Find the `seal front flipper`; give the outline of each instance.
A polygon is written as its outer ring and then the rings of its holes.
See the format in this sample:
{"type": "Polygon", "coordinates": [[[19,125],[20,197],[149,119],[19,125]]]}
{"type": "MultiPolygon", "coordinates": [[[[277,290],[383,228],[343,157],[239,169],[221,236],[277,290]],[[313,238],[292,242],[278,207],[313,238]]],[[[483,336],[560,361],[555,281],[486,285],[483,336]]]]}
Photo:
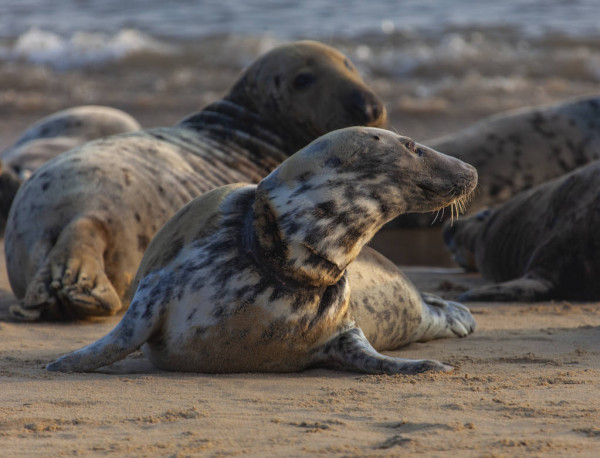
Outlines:
{"type": "Polygon", "coordinates": [[[467,291],[459,296],[457,300],[464,301],[480,301],[484,302],[489,301],[505,302],[514,301],[539,301],[548,299],[551,295],[553,286],[548,280],[537,278],[532,278],[523,277],[514,280],[482,287],[467,291]]]}
{"type": "Polygon", "coordinates": [[[429,371],[438,371],[447,372],[453,370],[453,367],[433,360],[413,360],[386,356],[379,353],[368,342],[361,329],[354,327],[338,335],[324,345],[317,354],[317,364],[324,367],[356,371],[372,374],[414,374],[429,371]]]}
{"type": "Polygon", "coordinates": [[[16,318],[31,321],[42,317],[63,319],[71,317],[102,316],[112,315],[122,308],[121,301],[112,284],[106,276],[103,255],[107,245],[107,236],[102,223],[95,218],[81,217],[69,223],[61,233],[55,245],[51,250],[28,287],[24,298],[18,307],[11,308],[10,312],[16,318]]]}
{"type": "Polygon", "coordinates": [[[436,339],[450,337],[465,337],[475,331],[476,325],[475,320],[467,307],[457,302],[449,301],[443,299],[435,295],[427,293],[421,293],[421,297],[423,302],[423,312],[421,318],[421,322],[414,336],[414,341],[424,342],[436,339]]]}

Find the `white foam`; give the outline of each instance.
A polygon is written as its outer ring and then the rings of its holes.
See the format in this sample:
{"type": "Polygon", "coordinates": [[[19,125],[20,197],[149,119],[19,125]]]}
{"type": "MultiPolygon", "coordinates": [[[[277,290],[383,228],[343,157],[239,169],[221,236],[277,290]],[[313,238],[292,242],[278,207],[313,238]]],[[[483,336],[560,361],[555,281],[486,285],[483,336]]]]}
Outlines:
{"type": "Polygon", "coordinates": [[[118,60],[133,53],[148,52],[165,54],[175,52],[174,48],[144,33],[134,29],[123,29],[113,35],[99,32],[77,32],[66,38],[55,33],[36,28],[32,28],[20,36],[11,47],[0,49],[0,57],[6,59],[22,59],[35,64],[42,64],[61,70],[98,64],[118,60]]]}

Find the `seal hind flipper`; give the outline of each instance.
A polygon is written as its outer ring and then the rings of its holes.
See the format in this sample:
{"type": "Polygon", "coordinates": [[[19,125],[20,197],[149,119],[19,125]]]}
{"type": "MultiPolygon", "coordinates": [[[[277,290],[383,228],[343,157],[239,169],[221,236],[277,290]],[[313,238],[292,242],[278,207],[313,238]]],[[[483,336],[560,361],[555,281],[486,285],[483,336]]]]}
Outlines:
{"type": "Polygon", "coordinates": [[[386,356],[379,353],[369,343],[361,329],[354,327],[336,336],[322,347],[317,355],[318,365],[326,367],[362,372],[370,374],[415,374],[428,371],[438,371],[447,372],[453,370],[453,367],[434,360],[415,360],[386,356]]]}
{"type": "Polygon", "coordinates": [[[523,277],[514,280],[485,286],[467,291],[459,296],[458,300],[467,302],[472,301],[496,301],[500,302],[519,301],[539,301],[548,299],[551,295],[553,286],[547,279],[523,277]]]}
{"type": "Polygon", "coordinates": [[[160,311],[161,301],[156,301],[148,303],[135,299],[121,321],[110,333],[93,343],[81,349],[63,356],[55,361],[47,365],[46,369],[50,371],[69,372],[89,372],[121,360],[141,347],[144,343],[150,339],[160,325],[163,315],[160,311]]]}

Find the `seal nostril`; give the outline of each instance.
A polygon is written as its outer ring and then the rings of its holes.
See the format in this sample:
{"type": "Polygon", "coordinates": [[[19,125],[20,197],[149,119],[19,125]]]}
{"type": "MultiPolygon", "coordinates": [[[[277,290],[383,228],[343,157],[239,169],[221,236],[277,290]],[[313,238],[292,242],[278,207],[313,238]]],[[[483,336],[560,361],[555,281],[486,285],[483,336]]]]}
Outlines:
{"type": "Polygon", "coordinates": [[[380,108],[378,104],[377,103],[373,103],[369,106],[371,106],[371,114],[372,118],[377,119],[381,114],[380,108]]]}
{"type": "Polygon", "coordinates": [[[366,122],[374,121],[380,118],[384,112],[384,109],[380,101],[372,94],[359,89],[355,89],[350,94],[348,101],[350,109],[357,113],[362,113],[365,117],[366,122]]]}
{"type": "Polygon", "coordinates": [[[351,92],[349,99],[350,106],[355,109],[362,111],[366,111],[366,100],[363,91],[356,89],[351,92]]]}

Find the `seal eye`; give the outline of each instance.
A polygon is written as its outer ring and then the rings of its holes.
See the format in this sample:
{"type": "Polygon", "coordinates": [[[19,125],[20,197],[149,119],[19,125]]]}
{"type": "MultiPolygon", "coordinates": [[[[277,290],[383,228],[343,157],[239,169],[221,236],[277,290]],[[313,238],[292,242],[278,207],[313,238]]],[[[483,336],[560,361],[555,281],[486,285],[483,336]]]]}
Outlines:
{"type": "Polygon", "coordinates": [[[310,73],[300,73],[294,78],[293,85],[294,89],[299,90],[303,90],[307,88],[313,84],[316,80],[316,76],[310,73]]]}

